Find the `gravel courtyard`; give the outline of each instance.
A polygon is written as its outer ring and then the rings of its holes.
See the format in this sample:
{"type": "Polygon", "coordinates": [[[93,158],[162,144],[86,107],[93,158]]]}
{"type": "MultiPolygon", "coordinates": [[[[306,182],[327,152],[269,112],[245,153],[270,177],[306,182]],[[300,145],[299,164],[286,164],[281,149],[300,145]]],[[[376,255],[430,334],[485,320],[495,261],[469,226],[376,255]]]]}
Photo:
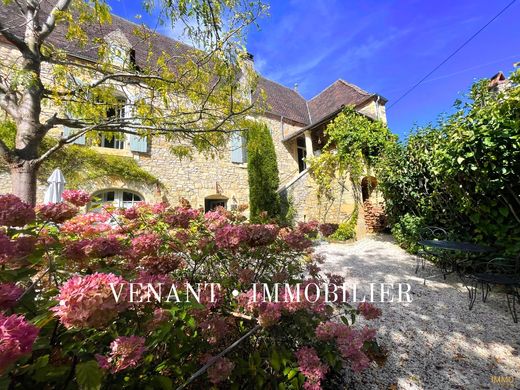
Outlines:
{"type": "Polygon", "coordinates": [[[382,368],[375,365],[361,374],[356,374],[350,379],[350,389],[493,389],[520,388],[520,323],[515,325],[508,310],[504,295],[491,292],[487,302],[483,304],[479,295],[472,311],[468,310],[467,290],[456,277],[450,275],[446,281],[441,276],[431,279],[423,286],[423,276],[440,273],[428,263],[425,270],[415,274],[415,257],[408,254],[392,242],[392,237],[384,235],[375,235],[352,244],[323,244],[316,250],[327,255],[322,270],[341,274],[346,277],[349,284],[358,283],[358,290],[368,291],[368,283],[410,283],[412,303],[376,303],[383,311],[382,318],[369,322],[378,329],[378,342],[389,351],[386,363],[382,368]],[[496,380],[503,380],[503,384],[497,384],[496,380]]]}

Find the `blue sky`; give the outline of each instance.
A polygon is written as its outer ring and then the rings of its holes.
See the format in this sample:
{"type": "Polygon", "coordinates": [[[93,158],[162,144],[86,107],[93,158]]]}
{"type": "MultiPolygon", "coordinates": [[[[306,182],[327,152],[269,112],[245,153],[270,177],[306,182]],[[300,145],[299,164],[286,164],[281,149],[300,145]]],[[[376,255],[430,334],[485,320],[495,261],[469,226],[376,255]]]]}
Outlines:
{"type": "MultiPolygon", "coordinates": [[[[297,83],[299,92],[306,98],[311,98],[340,77],[370,92],[376,92],[389,99],[388,106],[485,24],[511,0],[434,0],[285,0],[271,0],[270,5],[270,16],[260,20],[260,30],[253,29],[248,37],[247,49],[255,56],[255,68],[266,77],[290,87],[297,83]]],[[[455,99],[467,90],[474,80],[489,77],[501,70],[507,73],[513,69],[512,64],[520,61],[520,2],[519,0],[461,51],[415,90],[387,112],[390,129],[403,138],[415,124],[422,125],[435,121],[439,114],[449,112],[455,99]]],[[[136,1],[110,0],[114,13],[130,19],[140,12],[136,1]]]]}

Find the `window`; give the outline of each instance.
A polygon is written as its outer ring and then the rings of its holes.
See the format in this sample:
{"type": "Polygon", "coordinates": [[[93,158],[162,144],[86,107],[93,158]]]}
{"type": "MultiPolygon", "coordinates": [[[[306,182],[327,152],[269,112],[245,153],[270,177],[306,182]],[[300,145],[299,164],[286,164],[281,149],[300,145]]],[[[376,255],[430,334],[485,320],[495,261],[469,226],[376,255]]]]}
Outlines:
{"type": "Polygon", "coordinates": [[[128,52],[123,46],[116,44],[110,44],[109,47],[109,60],[112,65],[120,67],[123,67],[127,61],[128,56],[128,52]]]}
{"type": "MultiPolygon", "coordinates": [[[[125,143],[125,139],[124,134],[118,133],[101,133],[101,147],[116,149],[124,149],[125,143]]],[[[113,107],[108,108],[107,113],[107,118],[112,119],[125,119],[125,100],[119,99],[117,104],[113,107]]]]}
{"type": "Polygon", "coordinates": [[[231,162],[236,163],[242,164],[247,163],[247,145],[246,138],[243,133],[236,132],[231,135],[231,162]]]}
{"type": "Polygon", "coordinates": [[[145,200],[140,195],[136,193],[131,191],[121,190],[108,190],[95,194],[93,197],[99,199],[91,205],[91,208],[97,205],[101,205],[106,203],[110,203],[119,208],[123,208],[127,209],[140,202],[145,200]]]}
{"type": "Polygon", "coordinates": [[[297,141],[297,158],[299,170],[300,173],[304,171],[307,167],[306,166],[305,157],[306,159],[306,150],[305,139],[303,138],[298,138],[297,141]]]}
{"type": "Polygon", "coordinates": [[[205,212],[207,212],[213,210],[218,207],[222,207],[226,208],[227,204],[227,199],[207,199],[206,197],[205,202],[205,212]]]}

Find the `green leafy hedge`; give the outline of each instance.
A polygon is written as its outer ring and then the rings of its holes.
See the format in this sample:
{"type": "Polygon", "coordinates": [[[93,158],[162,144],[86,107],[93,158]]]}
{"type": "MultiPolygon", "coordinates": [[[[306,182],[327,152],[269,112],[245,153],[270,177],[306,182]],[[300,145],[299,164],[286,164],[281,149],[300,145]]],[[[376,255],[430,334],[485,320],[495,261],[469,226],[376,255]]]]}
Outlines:
{"type": "Polygon", "coordinates": [[[510,87],[502,92],[490,91],[488,79],[475,83],[465,101],[457,101],[455,105],[457,111],[451,116],[441,119],[437,126],[420,129],[410,136],[405,144],[388,149],[383,163],[379,165],[378,179],[386,200],[387,212],[396,232],[405,237],[410,226],[414,224],[408,213],[418,216],[424,225],[442,226],[457,238],[492,245],[505,252],[515,256],[520,253],[520,85],[520,70],[512,74],[510,87]]]}

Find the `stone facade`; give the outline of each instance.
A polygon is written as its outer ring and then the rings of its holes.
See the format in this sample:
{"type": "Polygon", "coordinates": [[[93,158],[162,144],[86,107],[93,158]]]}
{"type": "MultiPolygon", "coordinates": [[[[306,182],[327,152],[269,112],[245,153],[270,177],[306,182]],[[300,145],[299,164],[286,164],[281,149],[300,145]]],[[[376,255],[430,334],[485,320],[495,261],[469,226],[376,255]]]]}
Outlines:
{"type": "MultiPolygon", "coordinates": [[[[148,141],[148,150],[144,152],[132,152],[126,139],[124,149],[117,149],[89,146],[99,152],[119,155],[134,158],[138,165],[160,180],[161,185],[152,185],[129,181],[119,177],[110,177],[83,183],[81,188],[95,195],[107,190],[127,191],[137,194],[142,200],[153,203],[163,201],[176,205],[181,198],[187,199],[193,207],[208,208],[209,202],[224,202],[228,210],[249,202],[249,196],[247,164],[231,162],[231,146],[222,150],[215,159],[197,152],[190,158],[179,159],[170,153],[171,144],[162,137],[156,137],[148,141]]],[[[350,215],[359,201],[357,185],[349,189],[337,186],[334,203],[318,202],[316,184],[306,169],[301,171],[301,144],[305,145],[305,152],[308,158],[324,144],[323,131],[327,122],[312,119],[308,103],[294,91],[261,77],[261,82],[268,88],[267,95],[275,106],[256,119],[264,122],[270,130],[276,151],[280,182],[280,192],[292,200],[297,220],[307,220],[316,219],[322,222],[340,222],[350,215]]],[[[351,88],[347,82],[331,85],[327,90],[333,88],[334,104],[316,103],[312,108],[315,113],[322,109],[323,118],[330,114],[326,109],[334,111],[340,110],[343,105],[354,104],[359,112],[375,119],[386,121],[385,100],[378,95],[371,95],[357,87],[351,88]],[[342,102],[342,88],[349,92],[342,102]]],[[[0,40],[0,60],[4,66],[19,60],[19,53],[6,43],[0,40]]],[[[0,193],[9,193],[11,188],[10,175],[5,170],[0,172],[0,193]]],[[[45,65],[41,72],[44,83],[51,81],[49,65],[45,65]]],[[[43,181],[38,188],[38,201],[42,202],[46,185],[43,181]]],[[[43,118],[53,114],[57,107],[43,107],[43,118]]],[[[111,34],[128,47],[128,42],[123,34],[118,32],[111,34]]],[[[51,131],[51,135],[59,138],[64,130],[57,128],[51,131]]],[[[126,94],[139,94],[127,86],[122,86],[126,94]]],[[[359,232],[364,233],[363,217],[360,221],[359,232]]]]}

